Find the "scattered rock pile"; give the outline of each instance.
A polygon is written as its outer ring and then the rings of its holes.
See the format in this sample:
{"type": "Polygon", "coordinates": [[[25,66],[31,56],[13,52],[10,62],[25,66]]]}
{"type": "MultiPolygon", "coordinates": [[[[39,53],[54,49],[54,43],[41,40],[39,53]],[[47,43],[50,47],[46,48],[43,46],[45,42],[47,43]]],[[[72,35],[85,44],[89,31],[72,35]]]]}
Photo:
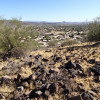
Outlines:
{"type": "Polygon", "coordinates": [[[100,78],[100,61],[98,61],[95,59],[94,58],[90,59],[89,56],[97,54],[96,53],[96,48],[94,53],[93,54],[94,49],[93,49],[91,54],[88,55],[89,49],[86,47],[85,49],[87,52],[88,57],[86,58],[84,53],[81,52],[81,55],[75,52],[78,51],[78,49],[75,51],[75,49],[69,48],[67,50],[65,49],[57,49],[55,52],[57,53],[52,53],[50,57],[50,55],[51,49],[48,53],[47,50],[46,50],[44,55],[49,54],[46,56],[44,56],[40,53],[36,53],[36,50],[35,53],[37,54],[32,54],[27,57],[23,57],[25,58],[19,60],[19,62],[17,61],[10,61],[3,67],[2,67],[1,71],[7,73],[0,78],[0,83],[1,87],[5,87],[6,86],[10,88],[10,91],[5,92],[4,90],[2,93],[0,89],[0,99],[15,100],[43,100],[41,99],[48,100],[99,100],[100,98],[100,84],[99,86],[100,78]],[[84,67],[83,62],[88,65],[86,67],[84,67]],[[29,74],[29,68],[31,72],[29,74]],[[88,66],[92,66],[90,67],[89,68],[88,66]],[[63,54],[62,52],[63,50],[63,54]]]}

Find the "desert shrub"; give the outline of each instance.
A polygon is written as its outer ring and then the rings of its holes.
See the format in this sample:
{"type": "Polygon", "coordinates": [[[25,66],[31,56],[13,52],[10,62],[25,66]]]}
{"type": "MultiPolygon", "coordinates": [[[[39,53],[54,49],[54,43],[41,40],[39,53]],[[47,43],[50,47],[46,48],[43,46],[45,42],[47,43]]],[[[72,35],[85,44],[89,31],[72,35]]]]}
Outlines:
{"type": "Polygon", "coordinates": [[[72,34],[70,35],[68,36],[72,38],[74,37],[74,34],[72,34]]]}
{"type": "Polygon", "coordinates": [[[56,46],[58,42],[58,40],[54,40],[56,39],[52,40],[48,42],[48,46],[53,47],[51,46],[56,46]]]}
{"type": "Polygon", "coordinates": [[[48,41],[51,40],[50,36],[48,35],[46,35],[42,38],[45,39],[48,41]]]}
{"type": "Polygon", "coordinates": [[[100,41],[100,19],[96,19],[95,21],[90,24],[89,24],[87,36],[87,40],[90,41],[100,41]]]}
{"type": "MultiPolygon", "coordinates": [[[[26,27],[22,25],[22,22],[18,19],[14,19],[7,21],[9,20],[5,20],[3,19],[1,20],[0,21],[0,53],[3,53],[5,55],[12,55],[16,56],[17,54],[17,56],[21,54],[23,54],[23,52],[24,52],[28,49],[34,47],[34,48],[38,46],[39,46],[38,42],[33,39],[35,35],[37,34],[35,33],[37,32],[32,29],[31,28],[30,26],[26,27]],[[34,36],[33,34],[34,34],[35,34],[34,36]]],[[[37,33],[38,35],[38,32],[37,33]]]]}
{"type": "Polygon", "coordinates": [[[62,46],[70,45],[75,44],[79,42],[77,40],[67,39],[65,41],[61,43],[61,47],[62,46]]]}

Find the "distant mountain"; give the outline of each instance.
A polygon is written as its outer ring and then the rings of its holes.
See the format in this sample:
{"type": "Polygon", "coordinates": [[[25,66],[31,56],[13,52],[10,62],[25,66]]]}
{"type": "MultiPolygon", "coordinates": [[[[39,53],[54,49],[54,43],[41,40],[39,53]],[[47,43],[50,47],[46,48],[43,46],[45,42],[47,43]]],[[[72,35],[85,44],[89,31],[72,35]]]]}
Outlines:
{"type": "Polygon", "coordinates": [[[22,22],[26,25],[34,25],[32,24],[37,25],[80,25],[89,24],[91,22],[64,22],[66,21],[60,22],[52,22],[40,21],[24,21],[22,22]]]}

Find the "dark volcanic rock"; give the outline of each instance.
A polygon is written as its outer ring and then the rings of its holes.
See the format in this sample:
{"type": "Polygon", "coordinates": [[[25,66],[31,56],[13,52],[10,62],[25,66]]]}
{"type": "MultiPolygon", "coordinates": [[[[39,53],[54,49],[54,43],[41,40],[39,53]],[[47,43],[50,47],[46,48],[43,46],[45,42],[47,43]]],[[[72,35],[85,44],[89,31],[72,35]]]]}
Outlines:
{"type": "Polygon", "coordinates": [[[98,82],[100,82],[100,75],[99,75],[95,77],[95,81],[98,82]]]}
{"type": "Polygon", "coordinates": [[[82,71],[83,71],[83,69],[80,64],[76,64],[76,69],[82,71]]]}
{"type": "Polygon", "coordinates": [[[32,98],[30,99],[35,98],[39,98],[42,94],[41,90],[35,89],[31,91],[29,95],[29,98],[32,98]]]}
{"type": "Polygon", "coordinates": [[[93,95],[87,91],[87,92],[82,93],[82,99],[85,100],[94,100],[93,97],[93,95]]]}
{"type": "Polygon", "coordinates": [[[100,61],[96,61],[96,65],[100,65],[100,61]]]}
{"type": "Polygon", "coordinates": [[[54,62],[57,62],[62,60],[62,58],[60,57],[56,57],[55,59],[54,57],[54,62]]]}
{"type": "Polygon", "coordinates": [[[66,60],[69,60],[70,58],[70,56],[66,56],[66,60]]]}
{"type": "Polygon", "coordinates": [[[42,61],[46,62],[50,61],[48,59],[44,58],[43,57],[42,61]]]}
{"type": "Polygon", "coordinates": [[[51,57],[53,57],[53,61],[56,62],[63,60],[62,59],[62,57],[60,57],[56,54],[55,54],[51,57]]]}
{"type": "Polygon", "coordinates": [[[69,100],[83,100],[81,96],[79,95],[77,96],[75,96],[68,99],[69,100]]]}
{"type": "Polygon", "coordinates": [[[77,86],[78,91],[83,92],[85,92],[85,88],[83,84],[81,83],[80,82],[77,86]]]}
{"type": "Polygon", "coordinates": [[[17,90],[21,92],[22,90],[23,92],[24,88],[23,86],[19,86],[18,88],[17,86],[17,90]]]}
{"type": "Polygon", "coordinates": [[[75,48],[73,47],[69,47],[68,46],[67,51],[74,51],[75,48]]]}
{"type": "Polygon", "coordinates": [[[42,59],[42,55],[37,55],[36,54],[35,59],[39,60],[37,59],[42,59]]]}
{"type": "Polygon", "coordinates": [[[23,75],[19,74],[18,73],[17,78],[15,81],[18,83],[25,79],[25,77],[23,75]]]}
{"type": "Polygon", "coordinates": [[[30,68],[33,64],[33,62],[29,62],[29,66],[30,68]]]}
{"type": "Polygon", "coordinates": [[[49,88],[51,94],[55,93],[57,88],[56,84],[54,83],[50,85],[49,88]]]}
{"type": "Polygon", "coordinates": [[[65,68],[68,69],[76,68],[76,64],[74,63],[70,60],[71,61],[67,61],[69,62],[65,64],[65,68]]]}
{"type": "Polygon", "coordinates": [[[1,95],[3,94],[0,94],[0,98],[1,100],[5,98],[1,95]]]}
{"type": "Polygon", "coordinates": [[[7,76],[3,76],[1,79],[1,84],[6,84],[7,85],[13,83],[10,81],[12,81],[11,77],[7,76]]]}
{"type": "Polygon", "coordinates": [[[95,73],[95,75],[100,75],[100,66],[98,65],[96,65],[91,68],[90,69],[91,71],[95,73]]]}
{"type": "Polygon", "coordinates": [[[95,59],[91,59],[88,61],[90,64],[94,64],[96,62],[95,59]]]}

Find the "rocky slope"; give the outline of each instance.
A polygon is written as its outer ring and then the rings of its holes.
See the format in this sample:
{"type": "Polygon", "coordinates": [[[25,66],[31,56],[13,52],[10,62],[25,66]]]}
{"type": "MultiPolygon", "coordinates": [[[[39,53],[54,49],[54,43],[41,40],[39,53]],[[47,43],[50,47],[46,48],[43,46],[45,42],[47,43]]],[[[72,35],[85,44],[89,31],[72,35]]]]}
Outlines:
{"type": "Polygon", "coordinates": [[[33,51],[18,59],[14,58],[8,58],[7,61],[2,61],[2,58],[0,61],[0,99],[7,100],[58,100],[100,100],[100,42],[96,43],[92,43],[77,45],[66,47],[53,48],[42,50],[37,50],[33,51]]]}

